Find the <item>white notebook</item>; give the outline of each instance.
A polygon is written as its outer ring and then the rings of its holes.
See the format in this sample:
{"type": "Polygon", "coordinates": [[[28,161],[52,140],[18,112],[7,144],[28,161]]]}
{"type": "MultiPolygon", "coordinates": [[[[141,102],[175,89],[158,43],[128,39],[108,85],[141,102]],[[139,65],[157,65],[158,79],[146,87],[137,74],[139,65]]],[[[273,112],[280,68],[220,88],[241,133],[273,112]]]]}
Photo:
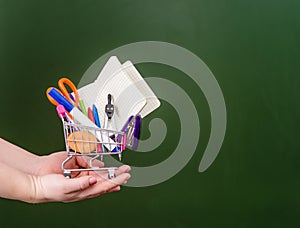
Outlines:
{"type": "Polygon", "coordinates": [[[105,65],[94,82],[78,89],[80,99],[84,100],[86,107],[91,107],[94,103],[98,110],[101,126],[103,127],[104,120],[106,117],[105,111],[105,106],[108,102],[107,97],[108,93],[112,95],[112,102],[115,108],[112,123],[116,126],[112,127],[119,131],[131,115],[141,114],[142,119],[160,106],[160,102],[151,89],[132,63],[129,60],[122,65],[116,56],[112,56],[105,65]]]}

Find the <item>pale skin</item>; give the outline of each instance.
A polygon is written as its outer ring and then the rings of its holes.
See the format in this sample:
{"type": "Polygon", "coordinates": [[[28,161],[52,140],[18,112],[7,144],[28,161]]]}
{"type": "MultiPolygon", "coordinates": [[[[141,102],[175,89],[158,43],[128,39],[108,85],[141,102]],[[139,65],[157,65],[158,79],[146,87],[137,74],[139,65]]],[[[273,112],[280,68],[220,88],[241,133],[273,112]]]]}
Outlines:
{"type": "MultiPolygon", "coordinates": [[[[30,203],[55,202],[69,202],[82,200],[95,197],[110,192],[115,192],[120,190],[120,185],[125,184],[130,177],[130,167],[126,165],[121,166],[118,170],[115,171],[116,177],[112,179],[108,179],[107,172],[101,171],[84,171],[72,174],[72,179],[65,178],[61,168],[61,164],[67,157],[67,152],[58,152],[43,156],[39,156],[29,152],[0,138],[0,197],[22,201],[30,203]]],[[[73,157],[67,164],[68,168],[88,167],[88,156],[73,157]]],[[[105,165],[101,162],[96,159],[92,165],[102,167],[105,165]]]]}

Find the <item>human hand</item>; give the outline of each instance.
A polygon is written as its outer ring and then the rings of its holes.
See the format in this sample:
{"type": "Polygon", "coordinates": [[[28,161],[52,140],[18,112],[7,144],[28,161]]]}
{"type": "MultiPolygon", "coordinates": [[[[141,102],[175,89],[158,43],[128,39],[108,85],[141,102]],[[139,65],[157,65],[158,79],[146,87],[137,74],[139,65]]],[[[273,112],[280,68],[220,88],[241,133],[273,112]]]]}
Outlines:
{"type": "MultiPolygon", "coordinates": [[[[35,183],[37,186],[37,201],[47,202],[52,201],[60,201],[67,202],[81,200],[87,198],[95,197],[108,192],[120,191],[120,185],[124,184],[130,177],[129,172],[131,167],[124,165],[115,171],[116,178],[108,179],[107,171],[91,171],[71,172],[71,180],[63,176],[63,171],[61,165],[63,161],[67,158],[67,152],[57,152],[49,155],[40,157],[38,163],[35,174],[36,178],[35,183]]],[[[84,156],[75,156],[65,164],[65,169],[89,168],[90,160],[91,158],[84,156]]],[[[104,163],[96,159],[92,161],[94,167],[104,167],[104,163]]]]}
{"type": "Polygon", "coordinates": [[[126,165],[122,165],[119,169],[115,170],[116,177],[112,179],[108,179],[107,172],[100,171],[96,171],[82,172],[74,178],[69,179],[60,174],[49,174],[42,176],[33,176],[33,181],[35,192],[33,203],[48,202],[71,202],[96,197],[100,195],[108,192],[112,192],[120,190],[120,185],[125,184],[130,177],[129,170],[130,172],[130,167],[126,165]]]}
{"type": "MultiPolygon", "coordinates": [[[[122,166],[115,171],[116,177],[112,179],[108,179],[107,171],[90,171],[72,172],[72,178],[70,179],[64,177],[61,165],[63,161],[67,158],[67,152],[62,152],[54,153],[47,156],[37,156],[25,150],[5,141],[0,139],[1,154],[0,159],[0,182],[4,183],[0,189],[0,197],[34,203],[59,201],[66,202],[76,201],[98,196],[107,192],[112,192],[120,190],[120,185],[125,183],[130,177],[130,166],[122,166]]],[[[83,156],[79,156],[71,158],[65,165],[65,169],[80,168],[89,168],[89,157],[83,156]]],[[[101,161],[94,159],[92,166],[104,167],[104,165],[101,161]]]]}
{"type": "MultiPolygon", "coordinates": [[[[32,173],[36,175],[55,174],[63,174],[62,168],[61,165],[63,161],[68,157],[67,152],[57,152],[49,155],[39,157],[38,161],[37,162],[37,167],[34,173],[32,173]]],[[[88,168],[89,168],[89,159],[91,158],[84,156],[74,156],[73,158],[68,161],[65,165],[66,170],[67,169],[88,168]]],[[[96,159],[93,162],[93,166],[96,167],[103,167],[104,163],[96,159]]],[[[72,176],[73,178],[73,173],[72,176]]]]}

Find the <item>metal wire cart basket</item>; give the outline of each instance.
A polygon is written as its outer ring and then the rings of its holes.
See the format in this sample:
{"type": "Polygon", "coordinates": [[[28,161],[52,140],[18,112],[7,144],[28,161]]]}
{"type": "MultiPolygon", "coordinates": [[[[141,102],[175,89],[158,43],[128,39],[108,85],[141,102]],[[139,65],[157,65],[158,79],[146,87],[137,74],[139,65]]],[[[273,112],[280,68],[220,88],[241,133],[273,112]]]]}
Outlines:
{"type": "Polygon", "coordinates": [[[122,152],[126,146],[126,136],[124,132],[122,132],[100,128],[89,127],[67,121],[62,118],[64,138],[65,142],[66,150],[68,154],[67,158],[62,164],[62,169],[66,177],[71,178],[71,172],[86,171],[108,171],[108,178],[112,178],[115,177],[115,171],[119,167],[104,167],[102,168],[93,166],[93,162],[95,159],[99,159],[103,162],[103,157],[109,155],[117,155],[121,161],[122,156],[122,152]],[[71,160],[75,156],[89,156],[89,167],[87,168],[69,169],[65,168],[66,163],[71,160]]]}
{"type": "MultiPolygon", "coordinates": [[[[108,177],[111,178],[115,177],[115,171],[119,167],[103,167],[101,168],[93,165],[93,161],[98,158],[102,161],[104,156],[111,155],[117,155],[121,161],[122,156],[122,152],[127,146],[133,149],[137,148],[140,133],[141,119],[140,115],[131,116],[125,124],[121,131],[112,130],[108,129],[108,122],[112,123],[113,122],[114,107],[111,94],[107,95],[108,102],[105,106],[105,111],[104,128],[101,128],[99,116],[96,105],[94,104],[86,110],[83,100],[80,100],[78,92],[74,84],[68,78],[61,78],[58,82],[59,89],[50,86],[46,91],[46,95],[50,102],[56,106],[56,110],[59,117],[62,120],[64,137],[66,149],[68,156],[62,163],[62,169],[65,176],[71,178],[71,172],[92,171],[108,171],[108,177]],[[84,156],[88,157],[88,166],[77,168],[66,168],[69,161],[76,156],[84,156]],[[72,91],[70,94],[65,86],[70,88],[72,91]],[[127,143],[127,138],[129,139],[127,143]]],[[[115,125],[111,129],[117,129],[115,125]]]]}

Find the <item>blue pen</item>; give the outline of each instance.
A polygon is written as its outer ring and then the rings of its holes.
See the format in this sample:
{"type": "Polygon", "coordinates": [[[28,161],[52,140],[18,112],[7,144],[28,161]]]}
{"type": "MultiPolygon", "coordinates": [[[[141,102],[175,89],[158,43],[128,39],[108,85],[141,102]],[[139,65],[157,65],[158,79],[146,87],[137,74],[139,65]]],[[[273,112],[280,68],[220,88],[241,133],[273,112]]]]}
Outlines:
{"type": "Polygon", "coordinates": [[[95,123],[100,129],[101,126],[99,118],[98,111],[95,105],[93,103],[92,109],[94,117],[95,123]]]}
{"type": "Polygon", "coordinates": [[[57,103],[63,105],[65,108],[67,112],[71,112],[74,108],[73,104],[68,101],[65,97],[54,88],[52,88],[48,93],[57,103]]]}

